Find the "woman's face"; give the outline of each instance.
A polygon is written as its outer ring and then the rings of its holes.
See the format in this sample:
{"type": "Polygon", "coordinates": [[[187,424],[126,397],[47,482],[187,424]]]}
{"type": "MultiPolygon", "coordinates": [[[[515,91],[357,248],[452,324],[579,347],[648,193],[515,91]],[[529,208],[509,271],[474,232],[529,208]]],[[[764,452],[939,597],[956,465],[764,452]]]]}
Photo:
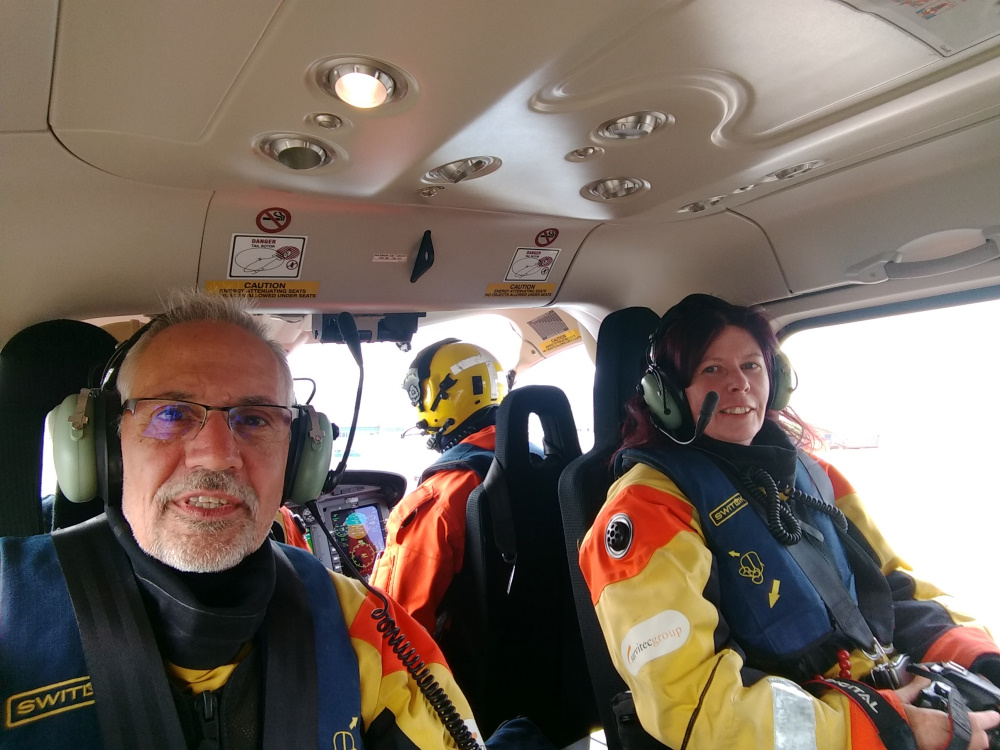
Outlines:
{"type": "Polygon", "coordinates": [[[749,445],[763,424],[769,392],[769,379],[761,349],[752,335],[743,328],[728,325],[709,345],[702,360],[696,368],[691,383],[684,391],[696,422],[706,394],[711,391],[719,393],[719,404],[704,434],[720,441],[749,445]]]}

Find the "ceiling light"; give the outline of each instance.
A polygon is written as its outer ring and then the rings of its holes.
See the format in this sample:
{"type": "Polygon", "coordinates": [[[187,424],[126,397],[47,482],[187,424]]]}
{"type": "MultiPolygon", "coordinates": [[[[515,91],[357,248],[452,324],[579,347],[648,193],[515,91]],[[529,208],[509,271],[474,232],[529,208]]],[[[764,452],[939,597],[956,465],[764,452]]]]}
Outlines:
{"type": "Polygon", "coordinates": [[[494,172],[501,166],[502,162],[499,158],[491,156],[478,156],[459,160],[442,165],[427,172],[422,178],[423,182],[455,184],[466,180],[478,178],[494,172]]]}
{"type": "Polygon", "coordinates": [[[620,177],[596,181],[589,184],[581,191],[584,196],[592,200],[609,201],[629,197],[649,189],[649,183],[638,178],[620,177]]]}
{"type": "Polygon", "coordinates": [[[362,109],[370,109],[401,99],[408,90],[406,79],[402,72],[382,62],[364,58],[335,58],[323,62],[315,68],[316,79],[321,88],[338,99],[354,107],[362,109]]]}
{"type": "Polygon", "coordinates": [[[769,181],[784,180],[799,176],[815,169],[824,163],[820,160],[812,160],[781,169],[773,172],[765,176],[762,181],[769,181]]]}
{"type": "Polygon", "coordinates": [[[597,146],[590,146],[576,149],[567,154],[565,158],[569,161],[574,162],[581,162],[598,157],[604,154],[605,150],[601,147],[597,146]]]}
{"type": "Polygon", "coordinates": [[[634,113],[605,122],[597,129],[597,134],[602,137],[612,139],[636,139],[646,137],[665,124],[673,124],[674,117],[658,112],[647,111],[634,113]]]}
{"type": "Polygon", "coordinates": [[[258,146],[262,153],[291,169],[298,170],[307,170],[328,164],[335,160],[336,154],[333,148],[305,136],[279,134],[266,137],[259,142],[258,146]]]}

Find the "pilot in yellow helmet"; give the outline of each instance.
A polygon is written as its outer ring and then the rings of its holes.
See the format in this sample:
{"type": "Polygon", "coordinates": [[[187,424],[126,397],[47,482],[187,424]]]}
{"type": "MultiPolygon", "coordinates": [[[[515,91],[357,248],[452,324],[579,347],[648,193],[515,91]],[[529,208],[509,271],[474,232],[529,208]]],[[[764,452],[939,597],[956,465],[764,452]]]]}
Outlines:
{"type": "Polygon", "coordinates": [[[443,454],[422,475],[421,484],[394,508],[387,522],[387,544],[371,578],[432,633],[446,620],[447,613],[439,611],[445,594],[455,574],[461,569],[464,552],[466,505],[470,494],[482,481],[494,457],[496,409],[507,392],[507,378],[501,365],[491,353],[477,345],[447,338],[421,350],[411,364],[402,384],[418,414],[417,428],[429,436],[428,447],[443,454]]]}
{"type": "Polygon", "coordinates": [[[441,453],[485,426],[495,424],[495,408],[506,394],[506,376],[500,364],[491,353],[477,346],[454,339],[445,339],[423,349],[412,362],[402,385],[417,410],[419,420],[416,426],[432,436],[428,446],[441,453]]]}

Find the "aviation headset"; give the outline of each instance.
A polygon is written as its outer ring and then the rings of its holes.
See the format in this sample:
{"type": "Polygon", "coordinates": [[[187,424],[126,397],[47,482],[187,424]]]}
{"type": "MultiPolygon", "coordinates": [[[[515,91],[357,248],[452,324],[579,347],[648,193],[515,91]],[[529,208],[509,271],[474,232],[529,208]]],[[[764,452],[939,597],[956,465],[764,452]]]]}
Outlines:
{"type": "MultiPolygon", "coordinates": [[[[122,467],[121,444],[118,430],[123,407],[116,386],[120,366],[127,354],[149,328],[151,321],[116,348],[105,368],[100,388],[82,390],[65,398],[47,417],[58,484],[61,491],[69,501],[83,503],[100,496],[106,504],[119,505],[122,493],[122,467]]],[[[293,417],[282,499],[301,504],[319,496],[330,467],[333,441],[338,433],[326,416],[308,405],[292,405],[293,417]]]]}
{"type": "MultiPolygon", "coordinates": [[[[724,311],[736,307],[712,295],[693,294],[686,297],[672,307],[663,315],[649,340],[649,346],[646,353],[646,371],[636,388],[648,407],[655,425],[675,440],[690,440],[695,434],[695,422],[682,384],[670,357],[657,363],[654,353],[655,346],[681,316],[700,309],[707,313],[724,311]]],[[[770,386],[766,409],[779,411],[785,408],[796,385],[794,372],[787,357],[776,348],[769,370],[770,386]]]]}

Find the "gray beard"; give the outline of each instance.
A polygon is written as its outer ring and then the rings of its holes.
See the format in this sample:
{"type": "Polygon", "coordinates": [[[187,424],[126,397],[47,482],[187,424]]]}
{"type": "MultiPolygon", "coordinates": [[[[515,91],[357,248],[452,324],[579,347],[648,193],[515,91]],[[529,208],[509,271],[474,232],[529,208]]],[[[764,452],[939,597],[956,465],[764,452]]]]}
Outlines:
{"type": "Polygon", "coordinates": [[[180,533],[169,533],[159,525],[154,527],[149,544],[142,549],[146,554],[179,571],[200,573],[219,572],[233,567],[258,548],[260,542],[256,538],[257,520],[260,504],[258,496],[251,486],[240,483],[230,473],[205,470],[197,470],[182,479],[164,484],[153,497],[162,515],[177,495],[199,490],[222,491],[240,500],[247,513],[247,518],[231,520],[189,520],[185,522],[186,530],[180,533]],[[235,525],[239,527],[236,537],[223,542],[219,536],[221,532],[232,529],[235,525]]]}

